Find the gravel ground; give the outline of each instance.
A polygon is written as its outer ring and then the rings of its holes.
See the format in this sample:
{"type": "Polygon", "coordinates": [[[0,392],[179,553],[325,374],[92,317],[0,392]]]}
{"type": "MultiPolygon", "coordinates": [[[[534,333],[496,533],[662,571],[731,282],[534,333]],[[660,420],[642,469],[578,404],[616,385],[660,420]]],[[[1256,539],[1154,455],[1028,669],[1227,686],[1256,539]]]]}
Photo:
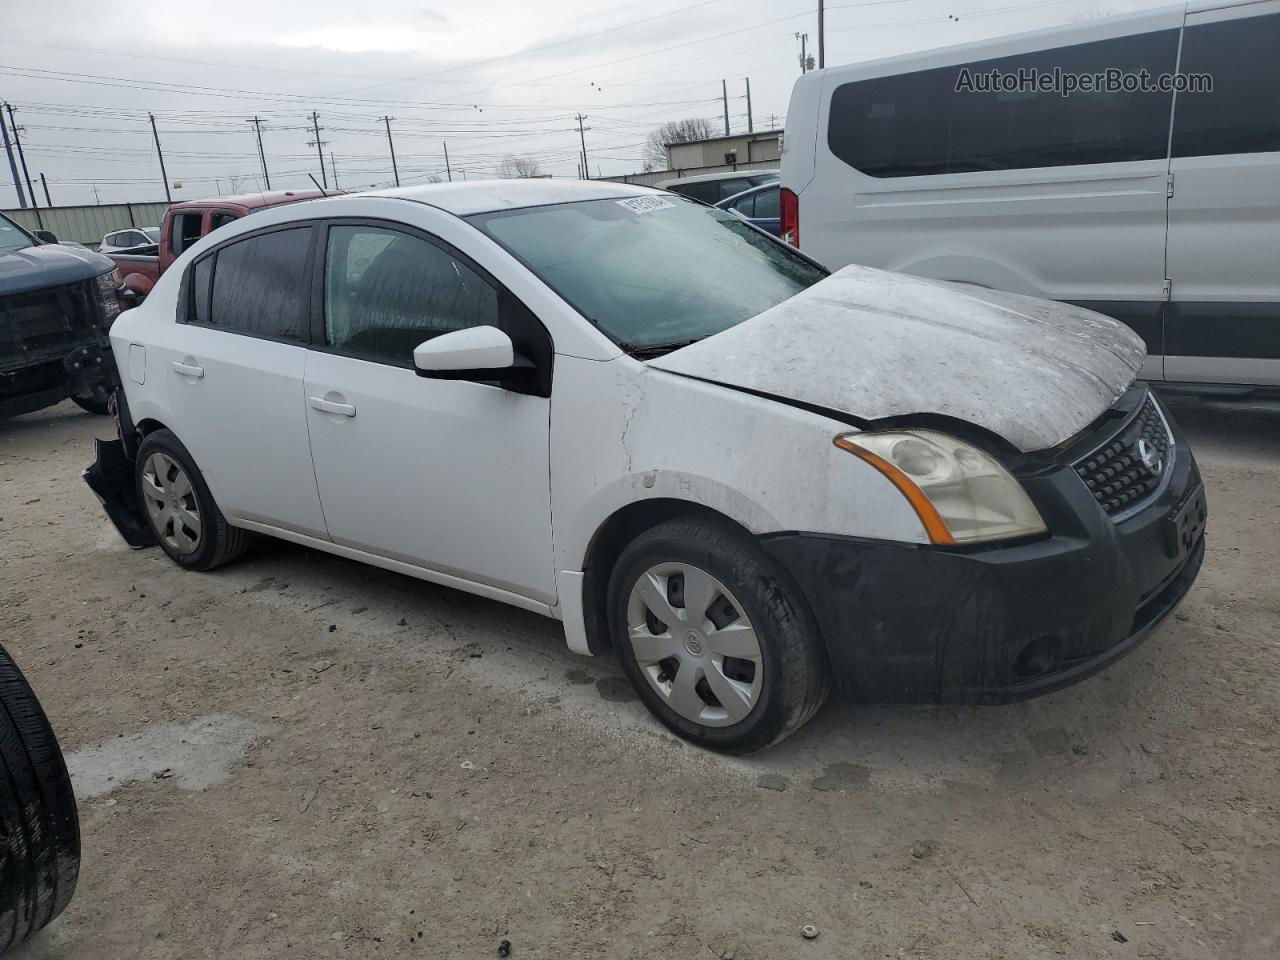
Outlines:
{"type": "Polygon", "coordinates": [[[84,851],[80,888],[68,912],[23,952],[33,958],[493,957],[506,939],[515,958],[1039,958],[1044,957],[1273,958],[1280,954],[1280,781],[1276,749],[1280,727],[1280,524],[1280,406],[1177,403],[1201,460],[1211,509],[1208,561],[1187,602],[1139,650],[1102,675],[1039,701],[999,708],[868,708],[832,703],[798,736],[758,758],[728,760],[676,742],[648,718],[613,664],[569,654],[554,623],[477,598],[284,544],[264,543],[243,561],[211,574],[182,573],[156,550],[128,551],[79,479],[94,437],[111,426],[68,405],[0,424],[0,637],[27,673],[57,728],[80,795],[84,851]]]}

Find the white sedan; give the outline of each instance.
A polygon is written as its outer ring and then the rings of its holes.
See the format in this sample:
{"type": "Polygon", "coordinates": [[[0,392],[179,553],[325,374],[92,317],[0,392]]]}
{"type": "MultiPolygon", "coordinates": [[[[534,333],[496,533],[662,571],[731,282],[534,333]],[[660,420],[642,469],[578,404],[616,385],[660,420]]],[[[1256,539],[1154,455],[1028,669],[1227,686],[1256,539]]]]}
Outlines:
{"type": "Polygon", "coordinates": [[[1006,701],[1056,688],[1097,670],[1136,645],[1188,590],[1203,558],[1204,500],[1195,462],[1160,404],[1136,378],[1143,345],[1120,324],[1074,307],[854,267],[834,274],[732,215],[668,194],[620,184],[528,180],[439,185],[333,198],[262,211],[206,237],[182,254],[142,306],[121,316],[110,333],[124,388],[115,396],[120,440],[101,442],[86,478],[131,544],[157,543],[179,566],[204,571],[236,558],[256,533],[270,535],[502,601],[561,620],[572,651],[617,655],[646,705],[678,735],[719,750],[757,750],[793,732],[815,713],[832,686],[854,698],[884,702],[1006,701]]]}

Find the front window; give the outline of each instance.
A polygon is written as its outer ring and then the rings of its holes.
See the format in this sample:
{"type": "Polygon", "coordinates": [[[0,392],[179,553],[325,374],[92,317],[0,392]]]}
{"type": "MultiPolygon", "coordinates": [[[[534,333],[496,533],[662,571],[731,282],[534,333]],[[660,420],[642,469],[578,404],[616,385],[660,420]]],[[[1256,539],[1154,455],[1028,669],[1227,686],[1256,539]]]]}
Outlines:
{"type": "Polygon", "coordinates": [[[632,351],[651,353],[692,343],[727,329],[787,299],[827,276],[824,270],[725,211],[709,208],[669,195],[578,202],[475,215],[468,219],[525,263],[537,275],[621,346],[632,351]]]}
{"type": "Polygon", "coordinates": [[[161,231],[159,227],[154,227],[152,228],[147,228],[142,231],[146,236],[148,243],[156,244],[160,243],[161,231]]]}
{"type": "Polygon", "coordinates": [[[12,221],[0,213],[0,253],[7,253],[30,247],[34,245],[32,238],[12,221]]]}

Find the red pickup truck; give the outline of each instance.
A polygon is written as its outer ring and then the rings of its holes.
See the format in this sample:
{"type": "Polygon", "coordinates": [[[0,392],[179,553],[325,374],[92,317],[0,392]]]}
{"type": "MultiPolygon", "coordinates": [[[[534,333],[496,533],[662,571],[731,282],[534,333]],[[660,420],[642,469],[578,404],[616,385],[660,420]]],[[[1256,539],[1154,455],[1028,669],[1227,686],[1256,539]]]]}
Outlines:
{"type": "Polygon", "coordinates": [[[107,255],[118,267],[123,281],[121,308],[135,305],[147,296],[160,276],[184,250],[212,231],[262,208],[335,195],[335,191],[309,190],[285,190],[219,197],[173,204],[166,212],[161,229],[161,238],[155,248],[142,248],[144,252],[135,252],[107,255]]]}

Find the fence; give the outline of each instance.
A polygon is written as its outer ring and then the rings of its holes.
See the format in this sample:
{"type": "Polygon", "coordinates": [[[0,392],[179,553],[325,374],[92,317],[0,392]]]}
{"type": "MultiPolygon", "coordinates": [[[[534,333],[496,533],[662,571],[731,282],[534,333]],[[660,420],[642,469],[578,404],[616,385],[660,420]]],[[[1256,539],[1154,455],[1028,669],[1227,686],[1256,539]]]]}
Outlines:
{"type": "Polygon", "coordinates": [[[726,165],[686,168],[679,170],[666,170],[602,178],[609,181],[651,186],[663,181],[706,174],[723,173],[751,170],[777,170],[781,162],[777,160],[743,162],[733,165],[726,165]]]}
{"type": "Polygon", "coordinates": [[[106,233],[130,227],[154,227],[161,223],[168,204],[161,202],[133,203],[12,209],[2,211],[7,217],[30,231],[41,229],[50,231],[60,240],[69,240],[96,248],[106,233]]]}

